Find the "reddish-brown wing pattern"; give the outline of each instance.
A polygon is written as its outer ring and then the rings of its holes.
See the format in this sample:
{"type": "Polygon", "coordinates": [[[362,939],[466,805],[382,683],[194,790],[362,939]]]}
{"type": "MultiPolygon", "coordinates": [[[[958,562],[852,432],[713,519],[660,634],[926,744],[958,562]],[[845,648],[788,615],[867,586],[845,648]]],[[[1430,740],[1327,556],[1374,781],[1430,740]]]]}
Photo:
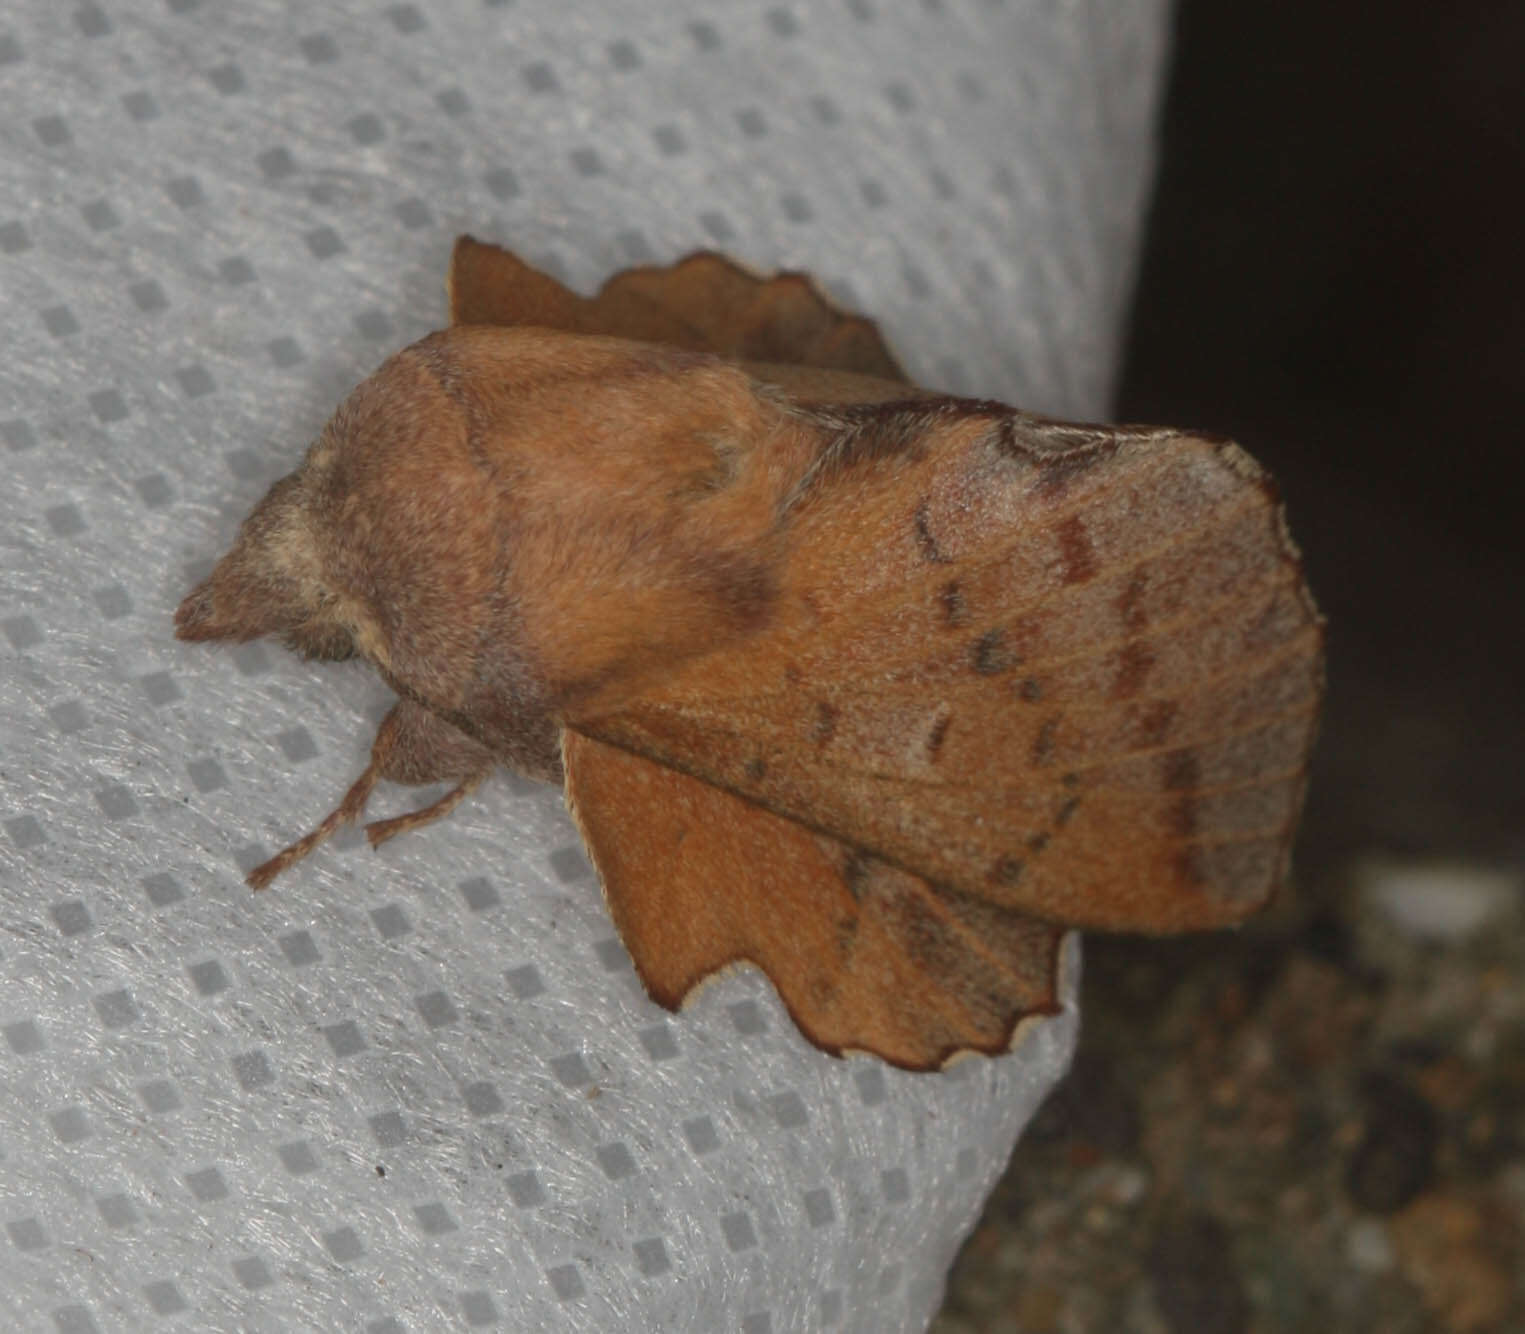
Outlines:
{"type": "Polygon", "coordinates": [[[1060,429],[993,406],[936,402],[865,410],[848,429],[824,415],[826,468],[790,500],[790,542],[768,624],[741,653],[687,663],[635,705],[603,717],[571,718],[577,730],[652,757],[929,879],[1056,922],[1154,931],[1234,922],[1265,900],[1281,878],[1301,796],[1321,683],[1321,632],[1267,479],[1234,445],[1170,432],[1060,429]]]}
{"type": "Polygon", "coordinates": [[[1237,921],[1265,900],[1285,873],[1321,691],[1322,633],[1269,481],[1234,445],[1178,432],[1071,425],[909,388],[870,322],[835,313],[799,275],[764,281],[713,255],[619,276],[586,301],[502,251],[462,239],[450,275],[453,327],[403,350],[349,397],[296,471],[271,488],[211,577],[188,596],[175,617],[183,639],[278,637],[311,658],[367,657],[404,698],[379,732],[368,768],[325,822],[250,875],[261,886],[362,811],[377,780],[454,784],[432,807],[369,827],[374,842],[446,814],[499,763],[564,784],[620,931],[652,996],[672,1007],[724,967],[747,961],[767,971],[805,1035],[828,1051],[865,1049],[908,1068],[935,1068],[960,1051],[1001,1051],[1024,1017],[1053,1009],[1058,939],[1070,924],[1168,931],[1237,921]]]}
{"type": "Polygon", "coordinates": [[[828,1051],[867,1050],[910,1069],[934,1069],[963,1051],[1002,1052],[1022,1018],[1054,1010],[1056,957],[1063,929],[943,885],[936,885],[703,781],[568,730],[565,734],[567,798],[605,888],[612,916],[651,996],[675,1009],[701,984],[733,964],[753,963],[767,974],[805,1036],[828,1051]]]}

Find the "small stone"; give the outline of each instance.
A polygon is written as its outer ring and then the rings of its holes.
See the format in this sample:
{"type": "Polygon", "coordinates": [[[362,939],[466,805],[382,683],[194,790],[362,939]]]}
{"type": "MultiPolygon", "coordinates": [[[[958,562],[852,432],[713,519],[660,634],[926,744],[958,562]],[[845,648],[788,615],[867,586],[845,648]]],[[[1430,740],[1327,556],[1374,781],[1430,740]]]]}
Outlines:
{"type": "Polygon", "coordinates": [[[1386,1225],[1380,1220],[1368,1217],[1357,1220],[1347,1231],[1345,1241],[1346,1254],[1353,1268],[1368,1274],[1384,1273],[1392,1269],[1396,1259],[1394,1248],[1386,1225]]]}
{"type": "Polygon", "coordinates": [[[1358,868],[1357,876],[1367,900],[1400,931],[1411,939],[1455,944],[1476,934],[1525,899],[1525,882],[1518,873],[1459,863],[1392,863],[1371,861],[1358,868]]]}
{"type": "Polygon", "coordinates": [[[1149,1187],[1150,1181],[1149,1175],[1140,1168],[1122,1164],[1112,1175],[1108,1184],[1111,1202],[1118,1207],[1130,1207],[1142,1200],[1149,1187]]]}
{"type": "Polygon", "coordinates": [[[1356,1206],[1371,1213],[1393,1213],[1421,1194],[1432,1178],[1439,1135],[1438,1117],[1430,1104],[1407,1084],[1392,1076],[1379,1074],[1367,1078],[1364,1089],[1367,1111],[1365,1135],[1352,1157],[1347,1175],[1347,1189],[1356,1206]]]}
{"type": "Polygon", "coordinates": [[[1148,1256],[1154,1300],[1169,1329],[1175,1334],[1240,1334],[1249,1328],[1249,1303],[1235,1262],[1229,1233],[1214,1217],[1201,1213],[1163,1221],[1157,1229],[1148,1256]]]}
{"type": "Polygon", "coordinates": [[[1392,1234],[1405,1277],[1417,1287],[1426,1307],[1438,1318],[1439,1328],[1453,1334],[1476,1334],[1499,1329],[1513,1302],[1514,1284],[1509,1270],[1489,1248],[1490,1233],[1482,1211],[1465,1199],[1436,1192],[1418,1200],[1393,1221],[1392,1234]]]}
{"type": "Polygon", "coordinates": [[[1037,1330],[1058,1328],[1065,1306],[1063,1292],[1052,1284],[1035,1283],[1024,1287],[1018,1299],[1016,1313],[1018,1328],[1037,1330]]]}

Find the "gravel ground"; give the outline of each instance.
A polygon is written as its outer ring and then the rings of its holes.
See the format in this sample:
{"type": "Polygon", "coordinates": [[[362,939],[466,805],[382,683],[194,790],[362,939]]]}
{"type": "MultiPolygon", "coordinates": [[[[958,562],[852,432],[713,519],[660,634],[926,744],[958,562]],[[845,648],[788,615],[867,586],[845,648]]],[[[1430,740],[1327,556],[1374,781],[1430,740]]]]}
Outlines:
{"type": "Polygon", "coordinates": [[[1191,1334],[1328,1330],[1391,1334],[1525,1330],[1525,942],[1518,885],[1482,872],[1397,866],[1352,869],[1316,915],[1291,911],[1240,933],[1168,943],[1093,939],[1088,946],[1083,1038],[1074,1071],[1017,1148],[1010,1169],[957,1264],[936,1334],[1126,1331],[1191,1334]],[[1393,888],[1409,870],[1425,873],[1407,899],[1393,888]]]}

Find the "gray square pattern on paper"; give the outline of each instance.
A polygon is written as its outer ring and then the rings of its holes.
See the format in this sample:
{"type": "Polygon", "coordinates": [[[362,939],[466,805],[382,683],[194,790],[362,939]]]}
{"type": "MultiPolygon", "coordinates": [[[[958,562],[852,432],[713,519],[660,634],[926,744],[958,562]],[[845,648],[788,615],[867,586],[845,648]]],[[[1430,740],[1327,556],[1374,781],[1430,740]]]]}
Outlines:
{"type": "MultiPolygon", "coordinates": [[[[1165,2],[1044,4],[562,0],[339,0],[306,9],[271,0],[85,0],[0,11],[0,459],[0,910],[9,924],[0,967],[0,1285],[17,1328],[279,1330],[921,1330],[937,1305],[946,1269],[1022,1126],[1069,1058],[1074,1006],[1032,1029],[1019,1052],[945,1078],[826,1056],[805,1044],[764,978],[738,969],[671,1016],[644,997],[557,792],[495,778],[445,821],[373,849],[351,829],[256,896],[243,873],[318,823],[360,771],[389,692],[360,665],[306,663],[269,642],[220,647],[174,641],[172,612],[268,485],[293,468],[341,396],[391,352],[444,322],[444,264],[458,232],[504,242],[588,293],[618,267],[721,245],[752,266],[805,269],[878,320],[915,379],[1083,419],[1102,415],[1140,227],[1164,43],[1165,2]]],[[[432,798],[385,784],[372,801],[379,818],[432,798]]]]}

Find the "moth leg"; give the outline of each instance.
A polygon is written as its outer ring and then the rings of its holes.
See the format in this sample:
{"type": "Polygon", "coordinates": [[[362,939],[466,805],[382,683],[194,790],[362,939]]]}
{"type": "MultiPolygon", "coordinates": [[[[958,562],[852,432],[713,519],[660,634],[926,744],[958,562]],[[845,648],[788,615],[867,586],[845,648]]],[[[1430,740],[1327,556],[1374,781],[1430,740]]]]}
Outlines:
{"type": "Polygon", "coordinates": [[[399,834],[424,826],[447,815],[475,790],[488,775],[489,768],[471,775],[430,805],[402,815],[369,823],[365,827],[366,837],[373,847],[399,834]]]}
{"type": "Polygon", "coordinates": [[[314,850],[347,823],[359,819],[376,784],[382,779],[413,785],[458,779],[458,786],[437,801],[417,812],[367,825],[367,836],[373,846],[399,833],[422,826],[449,813],[488,776],[495,762],[487,748],[419,705],[403,699],[386,716],[373,743],[370,762],[339,803],[316,828],[250,872],[246,880],[255,890],[266,888],[275,877],[314,850]]]}
{"type": "Polygon", "coordinates": [[[397,817],[372,822],[366,826],[366,836],[373,847],[397,835],[428,824],[449,814],[488,777],[496,762],[489,749],[419,704],[404,700],[398,703],[383,723],[373,747],[372,762],[383,779],[414,786],[455,779],[457,785],[432,804],[397,817]]]}
{"type": "Polygon", "coordinates": [[[374,758],[347,792],[341,802],[316,828],[249,872],[245,880],[255,891],[264,889],[282,872],[309,854],[342,826],[359,818],[380,776],[378,763],[374,758]]]}

